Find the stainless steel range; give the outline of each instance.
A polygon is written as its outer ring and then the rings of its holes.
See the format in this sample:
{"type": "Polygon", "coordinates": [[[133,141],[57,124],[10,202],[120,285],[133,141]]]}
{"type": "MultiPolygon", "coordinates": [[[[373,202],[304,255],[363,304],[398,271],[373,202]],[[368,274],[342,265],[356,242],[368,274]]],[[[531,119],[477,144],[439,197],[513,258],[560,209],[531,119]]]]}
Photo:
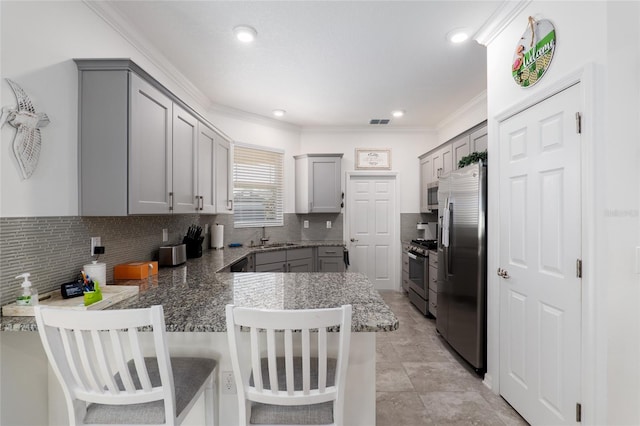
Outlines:
{"type": "Polygon", "coordinates": [[[435,250],[437,247],[437,240],[431,240],[417,239],[411,241],[408,247],[409,267],[409,286],[408,295],[410,300],[424,315],[428,315],[428,297],[429,293],[428,282],[429,261],[428,263],[429,250],[435,250]]]}

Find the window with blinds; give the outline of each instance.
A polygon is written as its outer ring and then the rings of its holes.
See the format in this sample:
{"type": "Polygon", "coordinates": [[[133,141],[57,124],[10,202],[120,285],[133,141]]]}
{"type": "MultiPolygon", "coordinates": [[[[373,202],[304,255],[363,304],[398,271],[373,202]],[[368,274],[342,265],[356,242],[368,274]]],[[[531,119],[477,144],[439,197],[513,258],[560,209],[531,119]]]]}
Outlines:
{"type": "Polygon", "coordinates": [[[245,227],[283,226],[283,218],[284,152],[238,144],[234,148],[233,178],[234,182],[234,227],[238,228],[245,227]]]}

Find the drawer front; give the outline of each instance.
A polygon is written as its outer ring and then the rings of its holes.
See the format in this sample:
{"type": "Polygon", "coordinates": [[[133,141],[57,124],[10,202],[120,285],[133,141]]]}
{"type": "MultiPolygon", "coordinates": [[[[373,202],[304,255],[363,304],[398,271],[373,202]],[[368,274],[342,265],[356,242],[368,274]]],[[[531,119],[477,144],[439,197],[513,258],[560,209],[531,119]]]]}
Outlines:
{"type": "Polygon", "coordinates": [[[287,272],[287,264],[284,262],[273,262],[275,263],[270,263],[260,264],[255,266],[255,272],[287,272]]]}
{"type": "Polygon", "coordinates": [[[409,287],[409,275],[408,271],[403,271],[402,274],[402,288],[406,291],[408,291],[409,287]]]}
{"type": "Polygon", "coordinates": [[[430,290],[437,291],[437,268],[431,267],[430,265],[429,270],[429,275],[428,280],[429,286],[428,286],[430,290]]]}
{"type": "Polygon", "coordinates": [[[284,263],[286,260],[286,256],[287,254],[286,250],[276,250],[278,251],[264,252],[260,252],[255,254],[255,263],[256,267],[259,265],[271,263],[280,262],[284,263]]]}
{"type": "Polygon", "coordinates": [[[437,293],[431,290],[429,292],[429,313],[433,315],[433,316],[437,316],[437,293]]]}
{"type": "Polygon", "coordinates": [[[309,259],[313,257],[313,249],[309,247],[310,248],[288,249],[287,252],[287,260],[309,259]]]}
{"type": "Polygon", "coordinates": [[[342,246],[325,246],[323,247],[318,247],[318,256],[329,257],[342,257],[344,251],[342,246]]]}
{"type": "Polygon", "coordinates": [[[437,252],[433,251],[429,251],[429,265],[437,268],[438,263],[438,259],[437,252]]]}

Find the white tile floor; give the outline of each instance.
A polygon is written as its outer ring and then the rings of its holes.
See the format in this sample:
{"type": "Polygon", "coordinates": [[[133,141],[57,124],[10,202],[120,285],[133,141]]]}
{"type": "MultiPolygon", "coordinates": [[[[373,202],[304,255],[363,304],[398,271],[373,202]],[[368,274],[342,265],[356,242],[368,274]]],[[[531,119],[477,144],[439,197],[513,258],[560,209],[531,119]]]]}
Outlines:
{"type": "Polygon", "coordinates": [[[483,385],[481,379],[447,348],[446,344],[436,335],[435,320],[424,317],[409,301],[405,294],[389,291],[380,294],[399,319],[400,327],[397,331],[377,334],[376,385],[377,389],[376,408],[376,426],[449,425],[528,425],[506,402],[483,385]]]}

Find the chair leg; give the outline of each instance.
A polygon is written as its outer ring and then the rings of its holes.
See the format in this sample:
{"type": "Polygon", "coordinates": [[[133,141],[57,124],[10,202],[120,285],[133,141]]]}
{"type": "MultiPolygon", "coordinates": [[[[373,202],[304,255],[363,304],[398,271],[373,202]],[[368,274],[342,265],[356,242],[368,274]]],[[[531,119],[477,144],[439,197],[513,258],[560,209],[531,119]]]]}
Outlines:
{"type": "Polygon", "coordinates": [[[205,388],[204,394],[205,404],[205,424],[208,426],[217,426],[218,402],[216,387],[217,387],[217,370],[214,370],[205,388]]]}

